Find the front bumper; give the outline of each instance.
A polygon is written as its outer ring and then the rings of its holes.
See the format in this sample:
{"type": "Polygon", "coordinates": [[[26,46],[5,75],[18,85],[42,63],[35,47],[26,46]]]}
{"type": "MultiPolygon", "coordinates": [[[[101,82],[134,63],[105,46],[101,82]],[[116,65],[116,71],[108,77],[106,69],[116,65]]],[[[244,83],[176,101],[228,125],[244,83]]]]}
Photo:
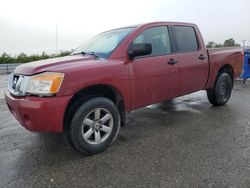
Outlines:
{"type": "Polygon", "coordinates": [[[72,96],[54,97],[50,97],[44,98],[28,96],[26,97],[15,97],[11,95],[7,90],[5,93],[5,99],[7,104],[10,111],[16,119],[20,122],[22,126],[31,131],[38,132],[63,132],[63,126],[64,114],[66,110],[68,103],[72,96]]]}

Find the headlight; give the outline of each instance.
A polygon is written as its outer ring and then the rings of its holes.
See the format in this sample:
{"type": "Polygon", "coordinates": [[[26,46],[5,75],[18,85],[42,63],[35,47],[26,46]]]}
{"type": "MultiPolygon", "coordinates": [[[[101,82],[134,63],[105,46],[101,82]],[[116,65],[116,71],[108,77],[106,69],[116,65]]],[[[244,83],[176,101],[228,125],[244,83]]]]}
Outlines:
{"type": "Polygon", "coordinates": [[[27,84],[27,90],[26,92],[30,94],[45,96],[50,96],[57,93],[59,90],[63,80],[64,76],[64,74],[62,73],[50,72],[46,72],[44,73],[32,76],[30,78],[27,84]]]}

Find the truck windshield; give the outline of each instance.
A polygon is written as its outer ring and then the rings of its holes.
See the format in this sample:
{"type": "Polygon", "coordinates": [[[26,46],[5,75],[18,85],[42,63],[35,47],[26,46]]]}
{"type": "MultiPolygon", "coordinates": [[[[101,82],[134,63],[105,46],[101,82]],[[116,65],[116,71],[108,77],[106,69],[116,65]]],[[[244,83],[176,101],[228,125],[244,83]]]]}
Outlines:
{"type": "Polygon", "coordinates": [[[113,51],[129,33],[135,28],[131,27],[128,27],[130,28],[124,28],[108,31],[100,34],[93,37],[74,51],[73,51],[72,55],[81,54],[85,55],[88,54],[93,54],[96,56],[94,57],[107,58],[113,51]]]}

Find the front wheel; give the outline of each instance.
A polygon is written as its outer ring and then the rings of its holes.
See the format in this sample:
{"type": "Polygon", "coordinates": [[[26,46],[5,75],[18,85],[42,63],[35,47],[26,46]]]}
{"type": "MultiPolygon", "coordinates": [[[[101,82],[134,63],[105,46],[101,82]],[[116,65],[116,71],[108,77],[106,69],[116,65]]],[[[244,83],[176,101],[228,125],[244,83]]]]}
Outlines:
{"type": "Polygon", "coordinates": [[[107,149],[108,147],[116,138],[120,128],[120,115],[118,110],[115,104],[110,100],[106,98],[101,97],[97,97],[89,100],[81,105],[76,112],[73,117],[71,123],[70,128],[67,135],[70,142],[76,150],[82,153],[87,154],[94,154],[99,153],[107,149]]]}
{"type": "Polygon", "coordinates": [[[214,105],[217,106],[221,106],[226,104],[229,100],[230,99],[233,85],[233,82],[231,76],[227,73],[221,73],[218,77],[216,81],[215,85],[213,89],[207,91],[208,100],[214,105]]]}

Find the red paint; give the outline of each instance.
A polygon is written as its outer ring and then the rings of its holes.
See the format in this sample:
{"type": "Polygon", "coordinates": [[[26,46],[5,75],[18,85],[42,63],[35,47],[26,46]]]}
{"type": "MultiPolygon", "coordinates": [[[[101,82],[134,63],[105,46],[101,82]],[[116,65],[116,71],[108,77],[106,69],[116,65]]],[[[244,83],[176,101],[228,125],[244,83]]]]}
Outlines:
{"type": "MultiPolygon", "coordinates": [[[[243,55],[240,48],[228,49],[206,50],[203,40],[197,26],[193,24],[169,22],[158,22],[140,25],[135,28],[133,32],[129,34],[115,50],[107,60],[97,60],[89,56],[77,55],[40,61],[21,65],[14,71],[18,74],[31,75],[46,71],[60,72],[65,73],[65,77],[59,92],[55,97],[40,98],[38,97],[25,97],[19,98],[11,96],[7,91],[5,95],[6,102],[18,121],[26,128],[33,131],[46,131],[59,132],[63,131],[63,120],[65,111],[70,100],[77,92],[89,86],[102,84],[111,86],[121,93],[127,111],[128,111],[164,100],[187,94],[196,91],[213,87],[218,71],[222,66],[228,64],[235,68],[235,64],[243,64],[243,55]],[[129,60],[127,53],[128,47],[138,34],[147,28],[163,25],[171,26],[174,25],[185,25],[194,27],[197,35],[200,48],[198,52],[180,53],[144,58],[137,58],[133,60],[129,60]],[[172,58],[179,62],[174,65],[169,65],[167,62],[172,58]],[[202,53],[206,59],[204,60],[197,59],[202,53]]],[[[239,76],[240,72],[234,72],[234,78],[239,76]]]]}
{"type": "Polygon", "coordinates": [[[10,95],[9,92],[5,92],[5,98],[9,108],[11,112],[18,121],[27,129],[31,131],[38,131],[55,132],[59,132],[63,131],[63,122],[64,112],[71,97],[72,96],[56,97],[44,98],[34,97],[16,98],[10,95]]]}

